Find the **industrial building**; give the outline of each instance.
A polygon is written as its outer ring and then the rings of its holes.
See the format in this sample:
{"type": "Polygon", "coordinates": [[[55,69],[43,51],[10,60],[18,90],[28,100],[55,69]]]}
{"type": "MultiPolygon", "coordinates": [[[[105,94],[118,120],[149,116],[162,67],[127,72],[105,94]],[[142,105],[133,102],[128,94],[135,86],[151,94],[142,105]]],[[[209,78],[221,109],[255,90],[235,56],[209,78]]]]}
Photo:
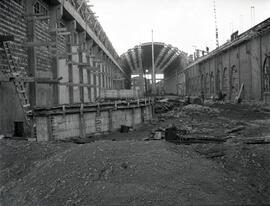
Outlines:
{"type": "Polygon", "coordinates": [[[217,96],[220,91],[224,94],[226,94],[226,100],[233,102],[239,94],[242,100],[250,102],[270,102],[270,42],[270,17],[264,21],[253,27],[247,31],[241,34],[237,32],[233,33],[230,40],[228,42],[209,53],[196,59],[194,63],[190,64],[179,76],[178,88],[181,94],[191,96],[201,96],[202,92],[206,98],[217,96]]]}
{"type": "Polygon", "coordinates": [[[178,75],[187,65],[187,53],[186,53],[171,45],[160,42],[153,42],[153,49],[152,46],[152,42],[142,44],[138,45],[130,49],[125,53],[121,55],[123,62],[123,66],[128,75],[137,75],[140,80],[139,86],[143,91],[146,88],[152,89],[152,86],[148,86],[143,79],[144,79],[148,74],[151,80],[153,76],[153,64],[155,71],[155,81],[157,89],[157,93],[168,94],[177,94],[177,89],[178,75]],[[162,73],[163,77],[159,77],[162,73]],[[152,49],[153,51],[153,59],[152,56],[152,49]]]}
{"type": "Polygon", "coordinates": [[[248,1],[204,0],[147,1],[143,0],[124,1],[103,0],[0,0],[0,205],[67,206],[94,205],[101,206],[134,205],[162,206],[169,205],[270,205],[270,60],[270,22],[267,1],[252,1],[252,7],[248,1]],[[251,23],[253,27],[240,34],[234,32],[226,43],[219,46],[219,31],[217,17],[216,4],[222,8],[220,24],[248,9],[255,15],[255,8],[262,8],[260,19],[268,18],[259,24],[251,23]],[[152,26],[156,33],[152,29],[152,42],[147,38],[152,26]],[[214,16],[209,11],[211,2],[214,7],[214,16]],[[210,51],[211,41],[216,43],[215,49],[210,51]],[[205,51],[198,48],[208,41],[205,51]],[[185,50],[192,52],[192,47],[196,49],[194,54],[188,54],[185,50]]]}

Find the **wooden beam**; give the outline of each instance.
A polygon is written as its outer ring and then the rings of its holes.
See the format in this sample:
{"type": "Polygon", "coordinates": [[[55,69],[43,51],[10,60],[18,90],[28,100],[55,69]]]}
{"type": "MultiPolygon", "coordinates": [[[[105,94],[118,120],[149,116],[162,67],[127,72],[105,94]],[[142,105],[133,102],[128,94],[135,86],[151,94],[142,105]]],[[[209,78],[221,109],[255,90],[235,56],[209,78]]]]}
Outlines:
{"type": "Polygon", "coordinates": [[[50,18],[50,16],[34,16],[35,20],[49,20],[50,18]]]}
{"type": "MultiPolygon", "coordinates": [[[[49,28],[50,30],[57,29],[57,25],[59,16],[58,11],[59,6],[51,6],[49,12],[50,17],[49,28]]],[[[52,73],[53,79],[58,79],[59,63],[58,58],[59,57],[56,56],[52,57],[52,64],[51,62],[52,73]]],[[[54,105],[60,104],[59,103],[59,89],[58,85],[54,84],[52,87],[53,90],[52,95],[52,101],[54,105]]],[[[51,37],[54,42],[55,40],[55,44],[56,46],[57,37],[57,33],[51,33],[51,37]]]]}
{"type": "Polygon", "coordinates": [[[56,42],[52,42],[46,41],[43,42],[39,41],[35,41],[31,42],[26,42],[22,44],[24,47],[32,47],[47,46],[56,46],[56,42]]]}
{"type": "Polygon", "coordinates": [[[99,87],[97,86],[92,84],[82,83],[78,83],[64,82],[59,82],[59,85],[71,86],[86,87],[99,87]]]}
{"type": "MultiPolygon", "coordinates": [[[[28,77],[22,77],[20,78],[16,77],[17,80],[21,80],[25,83],[27,83],[34,82],[34,78],[28,77]]],[[[0,76],[0,82],[10,82],[15,78],[11,77],[0,76]]]]}
{"type": "MultiPolygon", "coordinates": [[[[36,48],[34,47],[28,47],[27,52],[28,58],[28,62],[29,74],[35,78],[36,76],[37,61],[36,58],[36,48]]],[[[36,38],[35,37],[35,20],[33,19],[27,19],[27,41],[33,42],[36,38]]],[[[36,88],[37,86],[35,82],[31,82],[29,86],[29,98],[30,104],[32,108],[35,106],[36,106],[37,99],[36,98],[36,92],[37,94],[36,88]]],[[[30,15],[35,15],[33,11],[33,8],[34,0],[30,0],[26,1],[26,13],[30,15]]]]}
{"type": "Polygon", "coordinates": [[[0,35],[0,42],[10,41],[14,41],[14,35],[0,35]]]}
{"type": "Polygon", "coordinates": [[[66,32],[67,30],[67,28],[50,28],[49,32],[66,32]]]}

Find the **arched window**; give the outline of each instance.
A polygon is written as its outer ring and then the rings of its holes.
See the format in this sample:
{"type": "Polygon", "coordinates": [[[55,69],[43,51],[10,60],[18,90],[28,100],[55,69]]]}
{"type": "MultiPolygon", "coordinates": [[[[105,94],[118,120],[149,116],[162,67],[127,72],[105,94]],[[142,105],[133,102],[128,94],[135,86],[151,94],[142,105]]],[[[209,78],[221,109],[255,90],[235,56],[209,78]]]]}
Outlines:
{"type": "Polygon", "coordinates": [[[229,73],[227,68],[226,66],[223,70],[222,79],[222,90],[224,94],[225,92],[228,96],[229,90],[229,73]]]}
{"type": "Polygon", "coordinates": [[[214,94],[214,74],[212,71],[210,74],[210,93],[211,95],[214,94]]]}
{"type": "Polygon", "coordinates": [[[202,73],[201,78],[201,82],[200,80],[201,86],[201,91],[205,92],[203,91],[205,91],[204,79],[204,75],[202,73]]]}
{"type": "Polygon", "coordinates": [[[231,81],[231,99],[233,99],[238,95],[239,89],[239,76],[238,71],[235,65],[234,64],[231,68],[230,83],[231,81]]]}
{"type": "Polygon", "coordinates": [[[218,93],[220,90],[220,71],[221,70],[217,69],[216,77],[216,81],[217,89],[216,87],[218,93]]]}
{"type": "Polygon", "coordinates": [[[210,91],[210,79],[209,81],[210,77],[209,79],[209,75],[210,74],[206,73],[205,80],[205,95],[208,95],[210,91]]]}
{"type": "Polygon", "coordinates": [[[263,65],[263,74],[264,92],[270,92],[270,55],[266,56],[268,55],[266,55],[263,65]]]}

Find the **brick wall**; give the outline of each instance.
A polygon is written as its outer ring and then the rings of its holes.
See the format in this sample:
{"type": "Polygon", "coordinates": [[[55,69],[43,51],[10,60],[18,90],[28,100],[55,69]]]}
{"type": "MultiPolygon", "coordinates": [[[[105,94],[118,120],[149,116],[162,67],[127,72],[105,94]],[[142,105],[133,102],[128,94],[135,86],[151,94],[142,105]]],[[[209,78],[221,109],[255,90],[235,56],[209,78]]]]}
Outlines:
{"type": "MultiPolygon", "coordinates": [[[[14,35],[15,39],[14,43],[15,47],[12,50],[15,57],[16,55],[19,66],[27,66],[27,56],[26,49],[22,46],[22,42],[26,41],[26,19],[22,16],[25,12],[25,7],[13,0],[2,0],[0,3],[0,35],[14,35]]],[[[0,85],[0,134],[5,134],[9,133],[12,134],[14,126],[14,121],[22,121],[24,120],[19,101],[18,97],[17,97],[13,83],[9,82],[1,82],[0,85]]],[[[3,75],[1,71],[6,70],[7,62],[3,52],[0,55],[0,78],[2,74],[3,75]]]]}

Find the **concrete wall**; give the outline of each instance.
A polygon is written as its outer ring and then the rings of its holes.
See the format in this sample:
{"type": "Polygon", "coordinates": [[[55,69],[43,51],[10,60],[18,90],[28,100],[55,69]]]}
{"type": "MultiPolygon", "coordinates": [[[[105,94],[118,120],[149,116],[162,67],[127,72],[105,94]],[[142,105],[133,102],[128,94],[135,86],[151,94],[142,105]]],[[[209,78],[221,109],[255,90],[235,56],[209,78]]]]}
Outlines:
{"type": "Polygon", "coordinates": [[[64,113],[61,109],[57,112],[47,113],[46,115],[43,113],[36,113],[35,117],[36,119],[37,137],[37,141],[59,140],[65,139],[73,137],[85,137],[93,135],[97,135],[117,130],[123,125],[134,127],[142,123],[152,119],[153,112],[152,102],[148,100],[143,100],[138,103],[134,102],[131,104],[125,106],[121,105],[110,107],[101,106],[100,109],[102,110],[83,108],[85,109],[78,112],[74,111],[74,108],[65,109],[64,113]]]}
{"type": "Polygon", "coordinates": [[[169,70],[171,71],[165,70],[164,73],[164,90],[166,94],[177,94],[177,83],[178,79],[177,74],[177,68],[173,69],[175,70],[169,70]]]}
{"type": "Polygon", "coordinates": [[[261,37],[257,36],[225,50],[217,53],[214,55],[207,57],[203,60],[188,67],[184,72],[186,79],[186,95],[200,95],[202,91],[203,91],[206,98],[217,95],[220,90],[227,95],[226,99],[233,101],[239,92],[242,83],[245,86],[241,97],[245,100],[250,101],[259,101],[263,100],[264,94],[268,92],[263,90],[263,77],[262,73],[263,67],[262,63],[266,56],[270,51],[270,32],[263,34],[261,37]]]}
{"type": "MultiPolygon", "coordinates": [[[[17,60],[20,66],[24,67],[30,77],[34,77],[35,81],[27,85],[31,107],[48,107],[66,104],[86,104],[94,101],[99,97],[101,88],[122,88],[122,80],[121,85],[117,82],[113,84],[113,78],[121,79],[123,75],[116,63],[117,55],[103,30],[99,25],[95,27],[91,24],[87,24],[84,20],[85,16],[81,14],[83,9],[78,10],[77,7],[81,5],[77,1],[39,0],[30,0],[24,1],[6,0],[0,2],[0,35],[14,35],[15,39],[14,56],[17,60]],[[36,9],[45,16],[50,16],[42,19],[35,18],[36,9]],[[22,46],[29,43],[36,46],[22,46]],[[26,13],[31,16],[25,17],[26,13]],[[93,31],[93,28],[98,29],[93,31]],[[58,79],[61,79],[58,84],[58,79]],[[37,2],[39,6],[36,7],[37,2]]],[[[6,69],[7,63],[3,51],[0,54],[0,134],[13,133],[13,127],[14,121],[24,121],[24,115],[12,82],[2,82],[3,76],[2,72],[6,69]]]]}

